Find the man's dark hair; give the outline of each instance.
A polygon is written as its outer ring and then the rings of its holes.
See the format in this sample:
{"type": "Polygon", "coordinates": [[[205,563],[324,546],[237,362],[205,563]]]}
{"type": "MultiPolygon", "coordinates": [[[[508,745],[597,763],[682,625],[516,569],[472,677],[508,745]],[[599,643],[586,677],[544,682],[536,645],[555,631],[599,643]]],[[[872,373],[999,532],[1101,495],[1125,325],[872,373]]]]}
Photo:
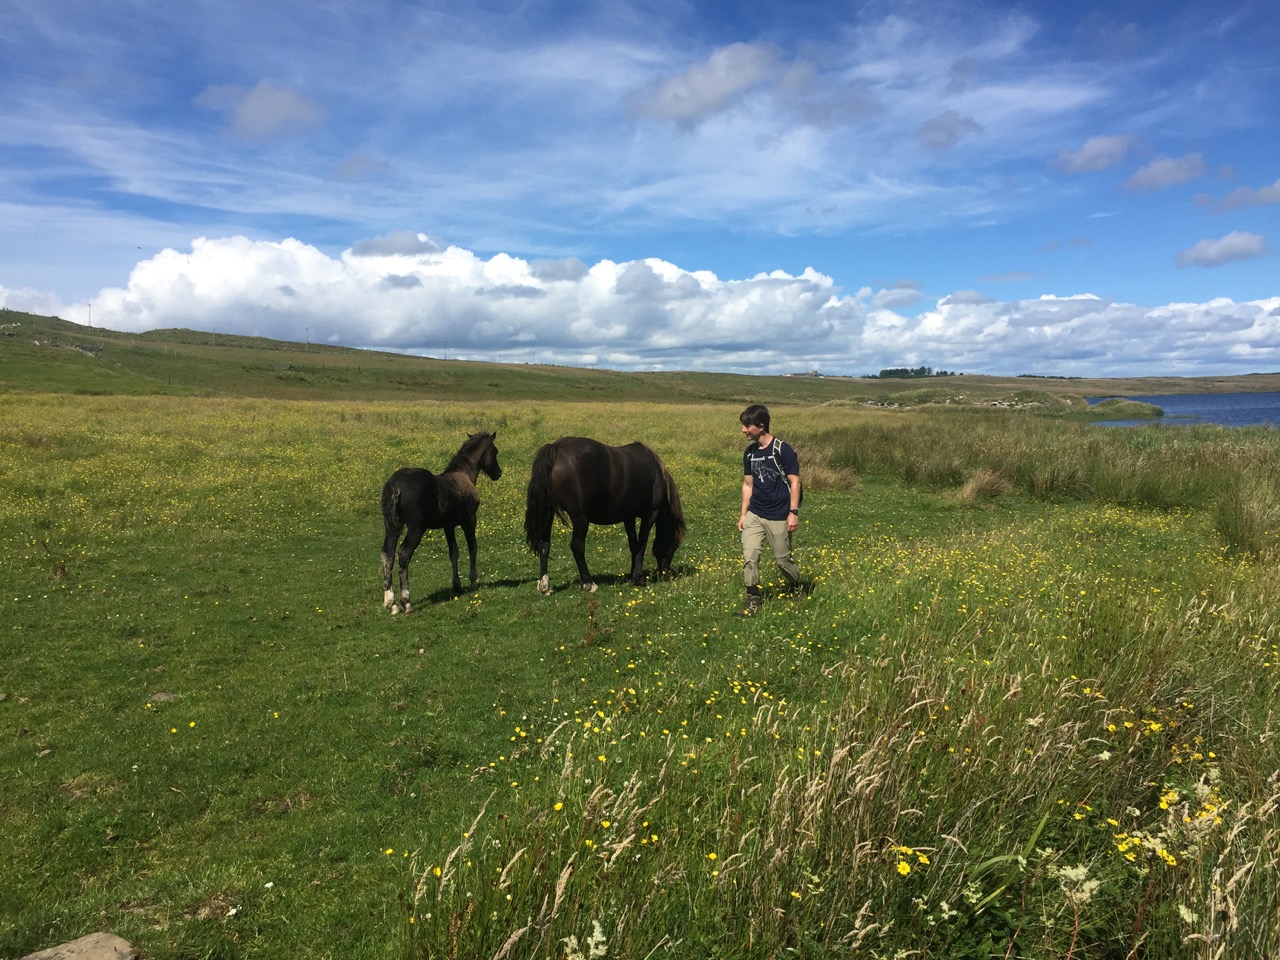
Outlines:
{"type": "Polygon", "coordinates": [[[768,432],[770,424],[770,415],[766,406],[759,404],[754,404],[747,407],[740,415],[740,420],[743,425],[758,426],[768,432]]]}

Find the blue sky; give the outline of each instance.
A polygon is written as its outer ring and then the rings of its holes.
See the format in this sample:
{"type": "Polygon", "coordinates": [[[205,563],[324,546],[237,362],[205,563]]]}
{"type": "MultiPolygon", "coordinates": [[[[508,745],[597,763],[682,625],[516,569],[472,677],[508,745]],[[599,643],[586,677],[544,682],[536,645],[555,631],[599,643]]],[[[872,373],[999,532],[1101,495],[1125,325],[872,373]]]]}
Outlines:
{"type": "Polygon", "coordinates": [[[1280,371],[1280,7],[1267,2],[957,3],[430,3],[267,0],[182,3],[8,0],[0,16],[0,305],[128,331],[180,326],[456,357],[649,369],[862,373],[900,365],[993,374],[1186,375],[1280,371]]]}

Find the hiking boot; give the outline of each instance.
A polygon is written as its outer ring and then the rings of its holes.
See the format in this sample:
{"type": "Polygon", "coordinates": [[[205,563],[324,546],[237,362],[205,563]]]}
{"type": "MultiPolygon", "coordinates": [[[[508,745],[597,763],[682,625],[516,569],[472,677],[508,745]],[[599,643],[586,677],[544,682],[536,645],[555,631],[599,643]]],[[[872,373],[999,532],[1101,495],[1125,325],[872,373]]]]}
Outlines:
{"type": "Polygon", "coordinates": [[[762,606],[762,602],[761,597],[757,594],[748,594],[743,608],[733,614],[735,617],[742,618],[750,617],[759,612],[762,606]]]}

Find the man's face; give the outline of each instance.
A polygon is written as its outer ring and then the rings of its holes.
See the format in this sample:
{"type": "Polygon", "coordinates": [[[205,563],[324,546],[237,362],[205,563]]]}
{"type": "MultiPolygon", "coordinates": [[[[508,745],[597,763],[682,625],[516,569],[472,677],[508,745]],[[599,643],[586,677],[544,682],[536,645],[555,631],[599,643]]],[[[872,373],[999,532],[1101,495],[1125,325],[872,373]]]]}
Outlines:
{"type": "Polygon", "coordinates": [[[744,424],[741,429],[743,434],[750,440],[757,443],[765,431],[765,428],[761,426],[752,424],[744,424]]]}

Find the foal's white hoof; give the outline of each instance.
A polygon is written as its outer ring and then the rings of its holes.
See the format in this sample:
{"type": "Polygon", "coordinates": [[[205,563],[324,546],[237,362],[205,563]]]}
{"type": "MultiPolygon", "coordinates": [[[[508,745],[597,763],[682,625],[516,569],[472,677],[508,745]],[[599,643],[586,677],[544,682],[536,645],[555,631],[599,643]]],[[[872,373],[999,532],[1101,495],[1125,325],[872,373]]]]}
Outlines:
{"type": "Polygon", "coordinates": [[[398,615],[401,611],[399,605],[393,603],[389,608],[391,615],[394,616],[398,615]]]}
{"type": "Polygon", "coordinates": [[[537,584],[537,588],[539,592],[545,595],[550,595],[552,591],[549,582],[549,577],[545,576],[540,578],[537,584]]]}
{"type": "Polygon", "coordinates": [[[581,590],[585,592],[594,594],[598,588],[596,583],[593,582],[588,584],[581,584],[581,590]]]}
{"type": "Polygon", "coordinates": [[[395,596],[394,591],[388,590],[384,592],[384,608],[391,610],[395,603],[395,596]]]}

